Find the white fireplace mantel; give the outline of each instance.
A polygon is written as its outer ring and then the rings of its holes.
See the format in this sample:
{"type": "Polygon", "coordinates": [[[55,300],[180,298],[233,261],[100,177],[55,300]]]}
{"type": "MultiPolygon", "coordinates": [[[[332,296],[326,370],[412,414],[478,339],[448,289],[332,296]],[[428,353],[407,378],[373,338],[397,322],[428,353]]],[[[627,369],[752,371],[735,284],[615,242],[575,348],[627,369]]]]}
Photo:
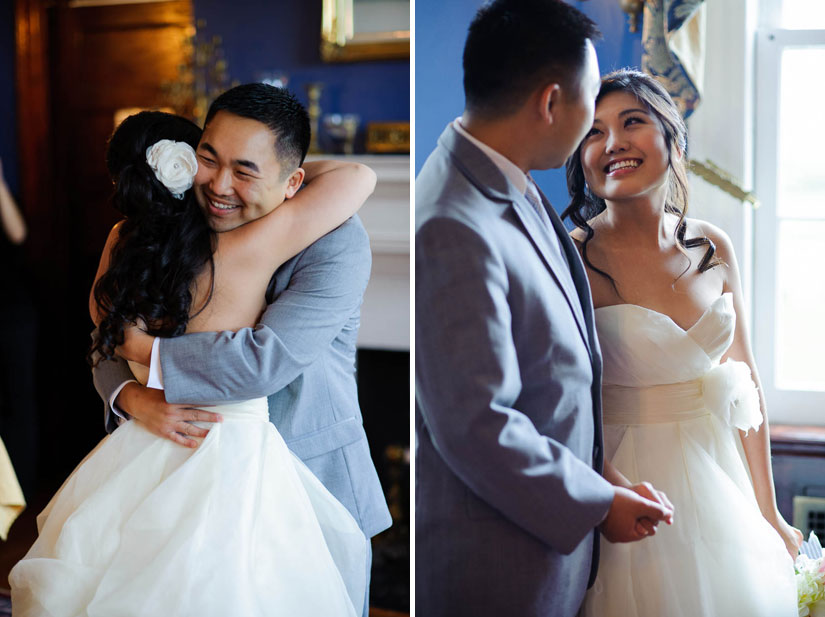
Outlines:
{"type": "Polygon", "coordinates": [[[369,235],[372,254],[372,272],[361,310],[361,323],[358,339],[358,348],[409,351],[410,343],[410,157],[406,155],[354,155],[350,156],[316,155],[311,159],[334,159],[355,161],[371,167],[378,177],[375,191],[360,210],[359,215],[369,235]]]}

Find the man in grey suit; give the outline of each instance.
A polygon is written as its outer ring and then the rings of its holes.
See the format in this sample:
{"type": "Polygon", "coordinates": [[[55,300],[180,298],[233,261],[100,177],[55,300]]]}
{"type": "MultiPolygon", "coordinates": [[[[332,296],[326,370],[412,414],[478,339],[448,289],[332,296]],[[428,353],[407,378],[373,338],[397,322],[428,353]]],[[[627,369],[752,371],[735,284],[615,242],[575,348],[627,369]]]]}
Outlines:
{"type": "Polygon", "coordinates": [[[633,541],[655,532],[655,523],[672,518],[668,507],[629,489],[614,487],[602,477],[601,401],[601,355],[594,328],[592,303],[582,262],[560,219],[529,177],[529,170],[561,167],[591,126],[600,77],[592,40],[597,34],[594,23],[562,0],[496,0],[480,9],[469,29],[463,56],[466,105],[463,116],[447,126],[416,180],[416,421],[418,443],[416,473],[416,612],[427,617],[575,616],[597,568],[599,529],[610,541],[633,541]]]}
{"type": "MultiPolygon", "coordinates": [[[[124,356],[147,365],[163,384],[164,390],[147,388],[136,382],[124,360],[102,361],[94,371],[95,386],[105,402],[106,430],[112,432],[125,418],[136,417],[155,433],[187,447],[198,447],[194,437],[204,437],[208,431],[190,423],[221,421],[217,415],[196,406],[268,396],[270,417],[290,448],[352,514],[365,534],[365,541],[390,526],[391,520],[370,454],[360,412],[354,375],[355,347],[362,297],[369,278],[371,259],[368,236],[356,216],[281,266],[274,274],[266,294],[267,306],[257,326],[235,332],[197,333],[166,339],[143,337],[128,341],[122,349],[124,356]]],[[[228,155],[219,144],[229,144],[235,152],[243,152],[245,145],[230,131],[232,115],[260,122],[254,139],[273,139],[283,178],[300,166],[308,149],[310,130],[307,112],[288,91],[261,84],[249,84],[226,91],[211,104],[197,153],[200,168],[195,179],[195,193],[214,231],[223,232],[265,215],[283,202],[284,195],[270,188],[278,184],[278,178],[258,178],[261,182],[250,182],[249,175],[262,176],[254,161],[228,155]],[[287,156],[297,149],[299,157],[287,156]]]]}

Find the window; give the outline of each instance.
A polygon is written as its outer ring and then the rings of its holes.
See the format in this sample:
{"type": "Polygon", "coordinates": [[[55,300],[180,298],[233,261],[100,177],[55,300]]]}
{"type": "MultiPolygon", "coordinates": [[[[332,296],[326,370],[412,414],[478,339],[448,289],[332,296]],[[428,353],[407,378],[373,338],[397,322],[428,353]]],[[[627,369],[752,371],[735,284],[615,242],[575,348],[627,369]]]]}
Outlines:
{"type": "Polygon", "coordinates": [[[825,424],[825,175],[821,145],[825,144],[825,115],[819,111],[825,101],[825,4],[818,0],[788,0],[764,4],[756,45],[755,191],[762,203],[754,216],[754,351],[773,422],[825,424]]]}

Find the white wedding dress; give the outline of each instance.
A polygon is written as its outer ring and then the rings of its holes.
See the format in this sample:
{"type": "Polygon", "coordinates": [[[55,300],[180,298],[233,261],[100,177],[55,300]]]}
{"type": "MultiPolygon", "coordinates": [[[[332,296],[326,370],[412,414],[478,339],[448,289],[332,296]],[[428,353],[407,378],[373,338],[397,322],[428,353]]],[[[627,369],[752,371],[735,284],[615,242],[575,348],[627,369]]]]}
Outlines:
{"type": "Polygon", "coordinates": [[[74,471],[38,518],[39,538],[10,574],[14,617],[237,616],[327,617],[361,617],[366,587],[366,539],[352,516],[290,451],[269,419],[266,398],[209,407],[224,417],[224,422],[212,425],[208,435],[194,451],[149,433],[138,421],[128,421],[100,442],[74,471]]]}
{"type": "Polygon", "coordinates": [[[665,315],[636,305],[617,305],[596,309],[596,323],[604,359],[603,411],[606,458],[632,482],[647,481],[665,492],[675,507],[674,525],[659,524],[655,537],[624,545],[603,541],[597,579],[587,595],[581,614],[588,617],[798,617],[793,562],[778,534],[761,515],[757,505],[738,431],[758,427],[761,422],[758,397],[746,363],[730,361],[719,362],[733,340],[735,320],[731,294],[725,293],[711,305],[695,325],[686,331],[665,315]]]}

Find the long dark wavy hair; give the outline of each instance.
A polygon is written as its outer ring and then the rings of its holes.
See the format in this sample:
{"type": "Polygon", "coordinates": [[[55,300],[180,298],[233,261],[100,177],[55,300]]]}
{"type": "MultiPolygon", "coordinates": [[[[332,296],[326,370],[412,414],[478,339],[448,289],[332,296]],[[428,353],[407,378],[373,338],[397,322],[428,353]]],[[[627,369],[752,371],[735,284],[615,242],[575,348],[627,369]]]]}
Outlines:
{"type": "Polygon", "coordinates": [[[99,326],[99,336],[90,349],[88,359],[91,364],[113,357],[115,347],[123,342],[124,327],[143,319],[152,335],[168,337],[183,334],[189,321],[192,302],[192,285],[197,274],[208,264],[214,282],[214,236],[190,189],[178,200],[158,180],[146,161],[146,149],[162,139],[185,142],[196,149],[202,130],[185,118],[157,111],[149,111],[130,116],[119,125],[109,141],[106,157],[108,170],[114,182],[113,206],[125,216],[112,252],[108,271],[100,277],[94,288],[94,298],[104,316],[99,326]]]}
{"type": "MultiPolygon", "coordinates": [[[[607,95],[614,92],[629,92],[658,120],[663,132],[668,150],[669,180],[664,212],[678,215],[678,221],[674,233],[678,249],[687,257],[689,264],[676,280],[680,278],[690,269],[692,262],[686,249],[707,245],[707,249],[697,268],[700,273],[725,263],[715,255],[716,248],[713,242],[705,236],[685,239],[687,225],[685,221],[688,205],[688,185],[686,165],[687,155],[687,129],[679,111],[669,94],[659,82],[647,74],[632,69],[622,69],[608,74],[602,78],[601,87],[596,100],[596,105],[607,95]]],[[[614,279],[606,272],[593,265],[587,255],[587,245],[594,235],[594,231],[588,222],[606,209],[605,200],[591,192],[586,183],[581,161],[583,141],[566,163],[567,185],[572,200],[561,216],[567,217],[586,234],[582,247],[582,259],[589,268],[610,280],[615,292],[621,297],[614,279]]]]}

